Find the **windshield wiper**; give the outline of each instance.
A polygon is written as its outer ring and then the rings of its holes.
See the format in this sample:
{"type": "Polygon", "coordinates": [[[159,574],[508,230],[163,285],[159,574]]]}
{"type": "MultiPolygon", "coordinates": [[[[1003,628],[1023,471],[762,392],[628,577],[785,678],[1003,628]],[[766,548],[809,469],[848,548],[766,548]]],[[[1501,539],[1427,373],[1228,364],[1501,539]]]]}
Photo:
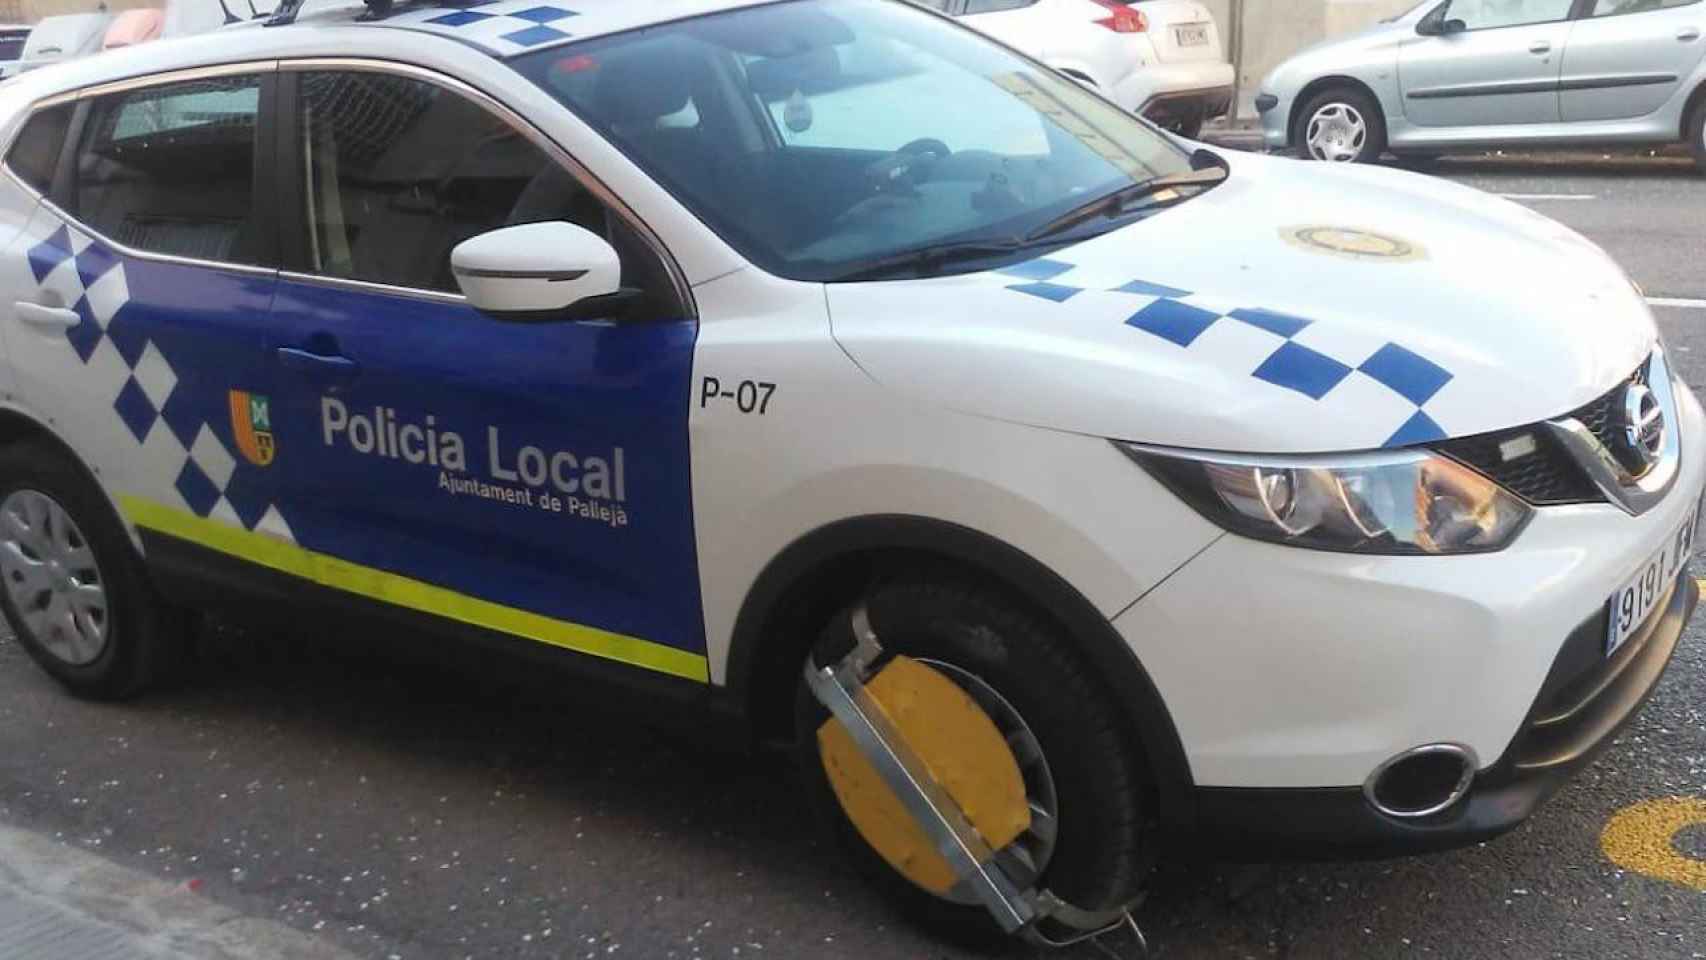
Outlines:
{"type": "Polygon", "coordinates": [[[934,244],[903,251],[867,262],[845,273],[831,277],[828,282],[852,282],[887,278],[898,273],[919,276],[929,275],[952,263],[997,257],[1018,252],[1026,245],[1015,241],[966,241],[934,244]]]}
{"type": "Polygon", "coordinates": [[[1114,218],[1129,212],[1133,205],[1148,198],[1155,205],[1174,202],[1184,197],[1178,191],[1195,187],[1208,188],[1223,182],[1230,174],[1225,166],[1213,166],[1185,173],[1159,177],[1131,185],[1077,207],[1034,230],[1025,237],[1027,241],[1035,241],[1063,233],[1081,224],[1099,217],[1114,218]]]}

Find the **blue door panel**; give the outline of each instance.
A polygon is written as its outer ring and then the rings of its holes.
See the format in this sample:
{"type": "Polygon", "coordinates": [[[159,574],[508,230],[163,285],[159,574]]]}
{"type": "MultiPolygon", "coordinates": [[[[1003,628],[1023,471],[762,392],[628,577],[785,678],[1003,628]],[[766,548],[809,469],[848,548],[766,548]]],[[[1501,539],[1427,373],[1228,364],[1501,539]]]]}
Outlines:
{"type": "Polygon", "coordinates": [[[279,466],[289,487],[285,516],[299,544],[312,551],[509,607],[698,653],[705,649],[692,516],[686,415],[696,323],[505,323],[458,303],[287,280],[280,282],[268,344],[278,385],[270,399],[279,466]]]}

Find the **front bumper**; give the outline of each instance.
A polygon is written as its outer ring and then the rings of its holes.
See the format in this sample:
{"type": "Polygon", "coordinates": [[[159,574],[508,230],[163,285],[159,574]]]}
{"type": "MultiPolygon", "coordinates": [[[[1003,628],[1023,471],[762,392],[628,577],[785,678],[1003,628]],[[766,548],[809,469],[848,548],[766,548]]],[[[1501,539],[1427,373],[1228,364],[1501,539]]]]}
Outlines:
{"type": "Polygon", "coordinates": [[[1290,123],[1292,106],[1291,99],[1263,91],[1257,95],[1257,107],[1263,136],[1264,146],[1271,151],[1284,150],[1291,146],[1290,139],[1290,123]]]}
{"type": "Polygon", "coordinates": [[[1175,725],[1196,792],[1196,819],[1253,850],[1259,837],[1332,851],[1426,849],[1470,842],[1516,824],[1615,732],[1656,682],[1697,599],[1695,583],[1684,578],[1638,650],[1626,646],[1608,665],[1602,655],[1606,600],[1688,520],[1706,484],[1706,416],[1690,390],[1678,389],[1679,475],[1666,498],[1638,517],[1606,504],[1542,507],[1512,547],[1498,553],[1455,557],[1387,557],[1324,553],[1224,536],[1115,619],[1115,626],[1144,666],[1175,725]],[[1391,820],[1366,806],[1361,786],[1384,761],[1416,746],[1460,743],[1481,759],[1472,796],[1437,821],[1391,820]],[[1597,669],[1616,682],[1595,683],[1573,722],[1535,723],[1597,669]]]}
{"type": "Polygon", "coordinates": [[[1611,661],[1598,657],[1607,628],[1604,612],[1582,624],[1565,643],[1517,738],[1498,763],[1478,774],[1468,795],[1444,813],[1425,819],[1399,820],[1374,811],[1359,788],[1267,789],[1199,788],[1197,792],[1198,828],[1192,845],[1222,859],[1239,860],[1371,858],[1425,853],[1483,842],[1516,827],[1593,759],[1642,708],[1668,665],[1700,598],[1696,581],[1686,573],[1672,586],[1670,599],[1642,633],[1632,637],[1611,661]]]}

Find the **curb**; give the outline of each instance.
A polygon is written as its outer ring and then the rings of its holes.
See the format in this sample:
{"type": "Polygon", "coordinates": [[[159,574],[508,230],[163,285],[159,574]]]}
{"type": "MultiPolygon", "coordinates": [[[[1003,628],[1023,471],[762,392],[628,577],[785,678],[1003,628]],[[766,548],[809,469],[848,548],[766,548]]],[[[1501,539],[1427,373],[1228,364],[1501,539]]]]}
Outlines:
{"type": "Polygon", "coordinates": [[[251,918],[194,892],[186,885],[170,883],[67,845],[10,827],[0,827],[0,958],[59,957],[81,960],[356,960],[353,954],[279,923],[251,918]]]}

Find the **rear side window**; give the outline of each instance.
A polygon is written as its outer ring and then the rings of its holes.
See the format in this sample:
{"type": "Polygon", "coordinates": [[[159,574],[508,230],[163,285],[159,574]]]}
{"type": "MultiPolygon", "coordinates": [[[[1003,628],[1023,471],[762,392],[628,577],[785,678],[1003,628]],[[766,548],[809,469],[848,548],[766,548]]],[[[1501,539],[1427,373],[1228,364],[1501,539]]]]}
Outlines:
{"type": "Polygon", "coordinates": [[[1595,18],[1650,12],[1693,5],[1701,0],[1597,0],[1592,9],[1591,16],[1595,18]]]}
{"type": "Polygon", "coordinates": [[[14,143],[5,161],[13,173],[40,193],[47,194],[50,190],[66,135],[71,121],[74,105],[68,103],[36,112],[24,126],[14,143]]]}
{"type": "Polygon", "coordinates": [[[96,231],[120,243],[143,251],[222,262],[259,263],[263,239],[254,212],[254,178],[261,80],[256,75],[192,81],[112,94],[94,101],[78,153],[75,206],[78,217],[96,231]]]}

